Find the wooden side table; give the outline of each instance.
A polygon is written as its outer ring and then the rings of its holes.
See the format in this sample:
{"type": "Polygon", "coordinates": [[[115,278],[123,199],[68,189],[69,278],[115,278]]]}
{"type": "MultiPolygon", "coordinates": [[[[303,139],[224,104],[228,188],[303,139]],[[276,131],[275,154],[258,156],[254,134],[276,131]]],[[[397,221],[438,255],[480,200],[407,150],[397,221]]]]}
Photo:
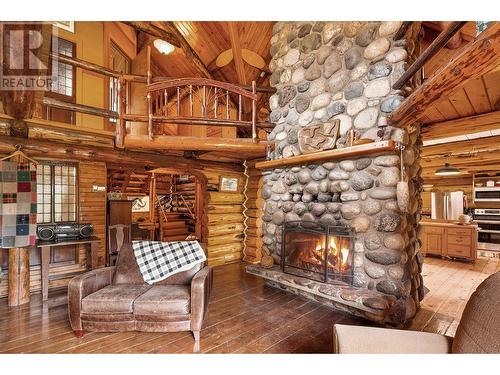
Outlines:
{"type": "Polygon", "coordinates": [[[92,237],[87,239],[77,239],[65,241],[38,241],[36,246],[40,248],[41,254],[41,275],[42,297],[44,301],[48,299],[49,264],[50,262],[50,252],[52,247],[75,245],[87,245],[87,269],[90,270],[97,268],[98,264],[98,248],[100,240],[98,237],[92,237]]]}

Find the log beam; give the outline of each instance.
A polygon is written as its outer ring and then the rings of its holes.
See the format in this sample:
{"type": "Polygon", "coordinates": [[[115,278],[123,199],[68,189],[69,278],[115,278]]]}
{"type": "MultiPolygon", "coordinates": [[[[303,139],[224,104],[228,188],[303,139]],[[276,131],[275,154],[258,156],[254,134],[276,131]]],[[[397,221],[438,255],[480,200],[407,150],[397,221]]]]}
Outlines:
{"type": "Polygon", "coordinates": [[[430,140],[461,135],[498,129],[500,126],[500,111],[493,111],[484,114],[468,116],[457,119],[441,122],[427,124],[422,127],[422,136],[424,140],[430,140]]]}
{"type": "Polygon", "coordinates": [[[197,151],[213,151],[236,152],[254,153],[260,155],[265,155],[268,142],[253,143],[251,139],[236,138],[232,139],[228,138],[208,137],[170,136],[156,136],[153,141],[149,141],[146,136],[127,136],[125,140],[125,148],[131,149],[164,151],[162,150],[197,151]]]}
{"type": "Polygon", "coordinates": [[[71,145],[65,143],[13,137],[0,135],[0,153],[5,154],[12,153],[16,148],[17,144],[21,145],[23,150],[28,156],[35,157],[91,161],[100,161],[125,165],[144,167],[145,166],[158,167],[169,165],[179,168],[199,170],[212,170],[210,169],[244,171],[243,165],[236,163],[226,163],[203,160],[192,160],[181,157],[172,156],[150,152],[143,152],[116,150],[112,150],[105,148],[89,146],[71,145]]]}
{"type": "Polygon", "coordinates": [[[161,39],[166,41],[176,47],[181,47],[181,44],[176,35],[172,33],[154,25],[150,22],[128,21],[120,21],[123,23],[132,27],[137,30],[161,39]]]}
{"type": "Polygon", "coordinates": [[[394,84],[392,88],[396,90],[400,89],[404,84],[410,80],[413,75],[423,67],[427,62],[442,49],[462,27],[466,22],[460,21],[455,21],[449,23],[448,27],[441,32],[438,36],[428,47],[413,63],[405,72],[394,84]]]}
{"type": "Polygon", "coordinates": [[[495,22],[474,40],[466,46],[447,64],[441,68],[430,78],[420,86],[404,101],[400,107],[389,116],[389,123],[394,126],[403,127],[415,121],[418,121],[424,114],[427,108],[453,92],[459,87],[471,79],[476,78],[493,69],[499,64],[500,46],[500,22],[495,22]]]}

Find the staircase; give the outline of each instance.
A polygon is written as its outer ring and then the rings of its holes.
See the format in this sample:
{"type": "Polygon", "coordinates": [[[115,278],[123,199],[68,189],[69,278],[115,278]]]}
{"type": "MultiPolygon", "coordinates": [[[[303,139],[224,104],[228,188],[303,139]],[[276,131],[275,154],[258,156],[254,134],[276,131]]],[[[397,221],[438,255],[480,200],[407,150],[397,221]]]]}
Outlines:
{"type": "Polygon", "coordinates": [[[161,234],[161,241],[167,242],[168,241],[178,241],[185,240],[189,233],[189,229],[186,222],[190,218],[185,217],[186,215],[180,213],[174,212],[164,212],[164,215],[160,214],[162,218],[160,222],[161,228],[160,232],[161,234]],[[164,220],[165,216],[167,221],[164,220]]]}

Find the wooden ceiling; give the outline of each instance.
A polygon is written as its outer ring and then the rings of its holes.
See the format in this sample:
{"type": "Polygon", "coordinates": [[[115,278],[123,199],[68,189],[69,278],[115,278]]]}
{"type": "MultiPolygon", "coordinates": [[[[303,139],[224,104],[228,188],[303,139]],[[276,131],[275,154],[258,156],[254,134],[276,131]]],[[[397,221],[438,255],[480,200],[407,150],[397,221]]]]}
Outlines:
{"type": "MultiPolygon", "coordinates": [[[[424,141],[450,137],[465,137],[469,139],[453,141],[441,144],[425,146],[422,151],[422,175],[426,183],[430,182],[439,184],[447,180],[462,179],[466,176],[470,177],[474,174],[495,172],[500,171],[500,137],[496,135],[475,139],[471,134],[481,132],[496,131],[500,130],[500,58],[497,66],[479,77],[465,82],[462,86],[458,87],[449,95],[436,102],[427,108],[424,115],[421,119],[423,125],[422,136],[424,141]],[[462,173],[459,177],[438,177],[434,175],[435,170],[447,162],[461,169],[462,173]]],[[[444,48],[424,66],[426,80],[432,77],[439,68],[446,64],[458,53],[464,50],[469,42],[476,38],[475,23],[470,21],[461,29],[462,45],[456,49],[444,48]]],[[[440,26],[434,22],[423,22],[425,37],[422,42],[422,49],[427,47],[440,31],[440,26]]]]}
{"type": "MultiPolygon", "coordinates": [[[[428,108],[422,120],[422,124],[427,124],[446,121],[468,116],[477,115],[500,109],[500,67],[494,70],[485,74],[481,77],[467,82],[464,86],[457,89],[454,93],[428,108]]],[[[463,40],[461,47],[454,49],[444,48],[424,66],[425,78],[430,77],[442,66],[448,62],[457,53],[464,49],[468,42],[474,39],[476,35],[475,22],[468,22],[460,31],[463,40]]],[[[424,22],[424,37],[422,41],[422,49],[425,49],[437,36],[442,28],[435,22],[424,22]]]]}

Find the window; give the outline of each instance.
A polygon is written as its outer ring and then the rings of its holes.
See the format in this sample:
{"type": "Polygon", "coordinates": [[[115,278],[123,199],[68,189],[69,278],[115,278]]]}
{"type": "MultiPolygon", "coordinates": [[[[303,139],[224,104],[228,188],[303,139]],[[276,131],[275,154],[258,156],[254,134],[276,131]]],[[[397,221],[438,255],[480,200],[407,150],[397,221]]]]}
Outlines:
{"type": "Polygon", "coordinates": [[[77,166],[69,164],[60,164],[40,163],[37,167],[37,197],[38,201],[37,206],[37,223],[50,223],[69,222],[76,221],[77,182],[77,166]]]}
{"type": "MultiPolygon", "coordinates": [[[[110,69],[123,74],[127,74],[130,73],[130,60],[124,52],[114,43],[110,41],[109,65],[110,69]]],[[[109,78],[109,110],[118,112],[120,111],[119,88],[119,82],[118,78],[109,78]]],[[[109,121],[116,124],[116,119],[112,118],[109,121]]]]}
{"type": "MultiPolygon", "coordinates": [[[[51,58],[50,61],[51,72],[56,78],[52,83],[51,89],[45,94],[60,101],[76,103],[76,69],[71,65],[51,58]]],[[[75,113],[72,111],[58,108],[46,107],[45,114],[45,118],[49,120],[72,124],[75,124],[75,113]]],[[[52,53],[62,56],[76,57],[76,52],[75,44],[67,40],[54,37],[52,45],[52,53]]]]}
{"type": "MultiPolygon", "coordinates": [[[[73,66],[59,61],[52,60],[52,71],[56,72],[57,78],[52,84],[51,91],[60,95],[70,97],[74,97],[74,70],[73,66]]],[[[72,42],[59,38],[58,37],[57,43],[53,43],[53,52],[65,56],[74,57],[75,46],[72,42]]]]}

